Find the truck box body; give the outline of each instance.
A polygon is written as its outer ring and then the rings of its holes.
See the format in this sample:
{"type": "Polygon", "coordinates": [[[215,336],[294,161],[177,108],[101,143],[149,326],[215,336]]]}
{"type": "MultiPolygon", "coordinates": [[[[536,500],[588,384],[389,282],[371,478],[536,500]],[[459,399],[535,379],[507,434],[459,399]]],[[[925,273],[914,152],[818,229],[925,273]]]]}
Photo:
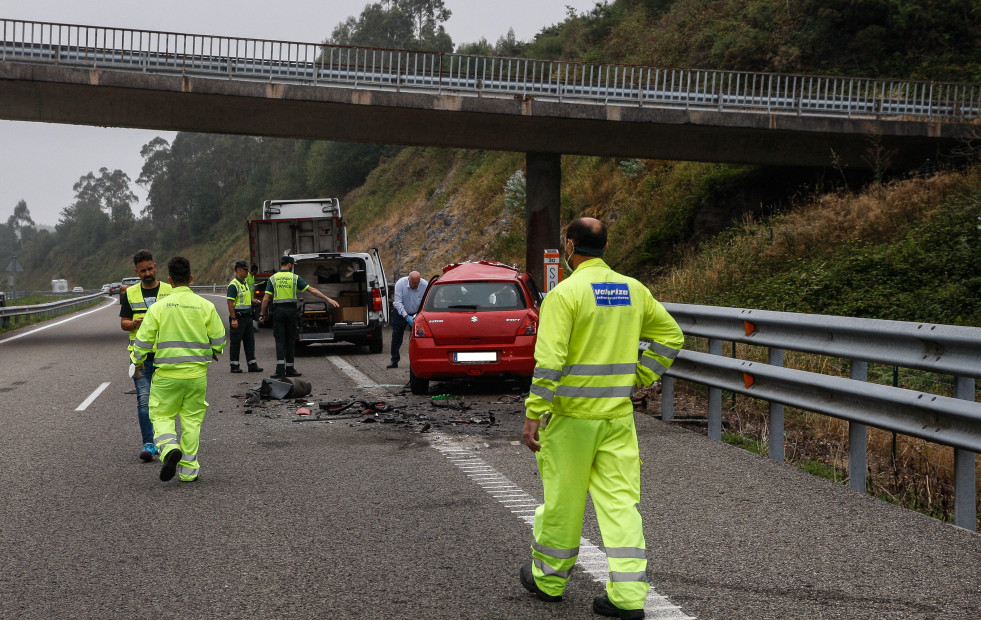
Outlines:
{"type": "Polygon", "coordinates": [[[248,227],[251,261],[258,265],[259,276],[267,277],[279,269],[279,259],[284,254],[336,253],[348,251],[346,227],[341,215],[339,202],[335,197],[306,200],[268,200],[263,203],[262,219],[249,220],[248,227]]]}

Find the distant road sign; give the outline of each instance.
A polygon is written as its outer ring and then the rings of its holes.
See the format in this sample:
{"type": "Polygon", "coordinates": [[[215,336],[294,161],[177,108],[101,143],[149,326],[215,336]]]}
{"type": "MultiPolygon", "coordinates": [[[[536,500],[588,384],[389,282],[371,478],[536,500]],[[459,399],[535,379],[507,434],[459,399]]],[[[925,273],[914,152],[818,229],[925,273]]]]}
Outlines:
{"type": "Polygon", "coordinates": [[[16,256],[12,256],[5,270],[9,272],[23,272],[24,270],[22,266],[17,259],[16,256]]]}

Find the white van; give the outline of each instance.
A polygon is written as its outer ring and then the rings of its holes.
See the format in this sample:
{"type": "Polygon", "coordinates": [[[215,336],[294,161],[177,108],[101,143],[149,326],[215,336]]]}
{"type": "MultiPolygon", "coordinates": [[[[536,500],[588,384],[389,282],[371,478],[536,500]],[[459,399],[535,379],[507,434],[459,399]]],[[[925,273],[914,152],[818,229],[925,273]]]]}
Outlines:
{"type": "Polygon", "coordinates": [[[341,304],[337,309],[309,293],[300,293],[298,340],[299,345],[321,342],[343,341],[366,346],[371,353],[383,352],[382,328],[389,320],[388,282],[376,247],[368,252],[293,254],[295,261],[294,272],[310,285],[341,304]]]}

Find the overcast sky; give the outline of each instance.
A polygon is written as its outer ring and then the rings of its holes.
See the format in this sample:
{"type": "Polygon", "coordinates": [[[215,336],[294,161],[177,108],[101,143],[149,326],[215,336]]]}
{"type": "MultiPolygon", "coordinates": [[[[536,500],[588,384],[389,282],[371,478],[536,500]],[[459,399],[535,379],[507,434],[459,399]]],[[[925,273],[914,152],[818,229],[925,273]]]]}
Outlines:
{"type": "MultiPolygon", "coordinates": [[[[223,35],[320,43],[347,17],[359,15],[369,0],[170,0],[153,2],[146,0],[0,0],[0,18],[203,34],[223,35]]],[[[83,175],[104,168],[124,170],[135,182],[143,165],[140,148],[158,134],[171,141],[176,133],[153,131],[6,121],[0,120],[0,222],[5,222],[20,199],[25,200],[36,223],[54,225],[58,220],[60,211],[74,200],[73,184],[83,175]]],[[[528,41],[544,27],[564,21],[569,6],[581,12],[594,8],[597,0],[443,0],[453,14],[445,25],[455,44],[478,41],[482,36],[493,44],[512,27],[518,40],[528,41]]],[[[142,209],[145,193],[134,185],[134,190],[140,199],[134,210],[142,209]]]]}

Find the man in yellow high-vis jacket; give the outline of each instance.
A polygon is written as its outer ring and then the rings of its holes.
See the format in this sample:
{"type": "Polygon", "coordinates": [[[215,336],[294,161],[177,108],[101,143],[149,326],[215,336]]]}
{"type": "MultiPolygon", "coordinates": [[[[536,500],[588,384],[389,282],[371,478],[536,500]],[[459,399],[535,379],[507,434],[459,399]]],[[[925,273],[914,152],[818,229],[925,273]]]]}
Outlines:
{"type": "Polygon", "coordinates": [[[526,417],[523,433],[524,442],[536,455],[544,490],[544,503],[536,508],[533,532],[532,561],[522,566],[519,575],[523,586],[545,602],[559,601],[578,555],[587,490],[593,500],[611,575],[604,593],[593,599],[593,611],[602,615],[621,618],[643,618],[649,583],[646,572],[646,546],[638,504],[640,500],[640,459],[631,398],[635,384],[650,385],[670,366],[684,343],[682,330],[644,284],[615,272],[601,258],[608,245],[605,224],[592,218],[578,218],[567,227],[566,250],[573,273],[549,292],[542,305],[535,354],[536,364],[531,390],[526,402],[526,417]],[[638,359],[638,344],[643,337],[653,343],[638,359]]]}
{"type": "Polygon", "coordinates": [[[171,294],[148,309],[134,341],[131,357],[138,370],[149,352],[156,346],[155,362],[156,368],[150,391],[149,410],[162,465],[160,480],[169,481],[178,472],[182,481],[193,481],[198,478],[200,466],[198,454],[201,427],[206,411],[207,366],[223,350],[225,343],[225,329],[213,304],[191,291],[189,287],[192,277],[188,259],[177,256],[168,263],[169,281],[173,288],[171,294]],[[181,423],[181,437],[176,436],[176,419],[179,415],[181,423]]]}

